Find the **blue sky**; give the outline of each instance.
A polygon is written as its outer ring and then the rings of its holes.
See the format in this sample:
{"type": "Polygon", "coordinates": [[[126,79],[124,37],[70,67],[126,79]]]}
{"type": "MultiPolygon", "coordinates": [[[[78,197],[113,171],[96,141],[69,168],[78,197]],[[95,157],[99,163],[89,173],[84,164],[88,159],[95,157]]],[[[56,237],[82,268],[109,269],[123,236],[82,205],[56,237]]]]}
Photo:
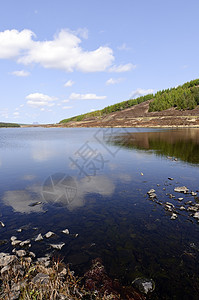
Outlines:
{"type": "Polygon", "coordinates": [[[31,123],[35,122],[44,123],[55,123],[65,118],[105,107],[114,103],[148,93],[175,86],[199,77],[199,42],[198,38],[199,20],[198,16],[199,6],[199,1],[195,0],[185,1],[135,0],[72,0],[39,0],[2,0],[0,14],[0,121],[7,122],[31,123]]]}

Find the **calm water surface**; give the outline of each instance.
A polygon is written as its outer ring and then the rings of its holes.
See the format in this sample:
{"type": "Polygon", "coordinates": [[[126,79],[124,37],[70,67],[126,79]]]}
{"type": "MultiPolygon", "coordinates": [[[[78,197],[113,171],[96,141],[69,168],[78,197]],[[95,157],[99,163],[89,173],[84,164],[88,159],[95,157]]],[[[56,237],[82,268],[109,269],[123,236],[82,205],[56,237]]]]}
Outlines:
{"type": "Polygon", "coordinates": [[[174,193],[174,187],[186,185],[193,192],[199,191],[199,129],[158,130],[152,129],[68,129],[19,128],[15,129],[0,129],[0,219],[7,226],[0,228],[0,251],[11,252],[10,236],[15,235],[19,240],[31,239],[31,250],[39,257],[49,253],[61,256],[77,274],[82,275],[90,266],[92,259],[101,257],[109,275],[114,278],[118,278],[122,284],[128,285],[137,277],[153,278],[157,287],[149,299],[199,299],[199,225],[192,212],[180,211],[180,206],[188,207],[199,202],[198,195],[174,193]],[[35,243],[34,238],[40,233],[44,235],[47,231],[53,231],[56,235],[52,238],[35,243]],[[171,220],[171,213],[163,209],[166,202],[172,203],[177,213],[177,219],[171,220]],[[54,251],[49,244],[62,242],[66,243],[60,251],[54,251]],[[151,201],[146,193],[152,188],[156,189],[157,199],[151,201]],[[62,232],[66,227],[70,232],[69,236],[62,232]],[[183,197],[181,202],[176,199],[183,197]],[[170,193],[176,197],[171,198],[170,193]],[[21,228],[21,232],[16,231],[21,228]]]}

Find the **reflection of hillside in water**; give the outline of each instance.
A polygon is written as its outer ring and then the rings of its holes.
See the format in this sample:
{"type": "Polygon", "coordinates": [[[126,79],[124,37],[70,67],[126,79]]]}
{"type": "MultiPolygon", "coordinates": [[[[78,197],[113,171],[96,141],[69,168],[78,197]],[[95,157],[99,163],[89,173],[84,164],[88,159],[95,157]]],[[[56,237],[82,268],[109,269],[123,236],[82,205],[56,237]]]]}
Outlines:
{"type": "Polygon", "coordinates": [[[199,164],[199,128],[191,129],[184,129],[172,130],[156,132],[149,132],[131,133],[123,135],[118,135],[114,137],[111,141],[112,145],[119,145],[123,147],[142,150],[154,150],[157,155],[171,156],[179,159],[186,162],[190,163],[199,164]]]}

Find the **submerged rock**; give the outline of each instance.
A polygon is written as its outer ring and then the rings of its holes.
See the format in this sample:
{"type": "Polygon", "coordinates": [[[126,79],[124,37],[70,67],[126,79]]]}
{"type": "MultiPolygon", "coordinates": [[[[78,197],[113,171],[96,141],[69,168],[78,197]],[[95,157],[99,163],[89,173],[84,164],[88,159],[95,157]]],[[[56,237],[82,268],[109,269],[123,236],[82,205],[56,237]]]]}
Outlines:
{"type": "Polygon", "coordinates": [[[136,278],[132,283],[132,285],[136,287],[141,293],[147,294],[154,291],[155,287],[155,283],[152,279],[142,278],[136,278]]]}
{"type": "Polygon", "coordinates": [[[183,187],[175,187],[174,190],[176,192],[186,193],[190,190],[185,186],[181,186],[183,187]]]}

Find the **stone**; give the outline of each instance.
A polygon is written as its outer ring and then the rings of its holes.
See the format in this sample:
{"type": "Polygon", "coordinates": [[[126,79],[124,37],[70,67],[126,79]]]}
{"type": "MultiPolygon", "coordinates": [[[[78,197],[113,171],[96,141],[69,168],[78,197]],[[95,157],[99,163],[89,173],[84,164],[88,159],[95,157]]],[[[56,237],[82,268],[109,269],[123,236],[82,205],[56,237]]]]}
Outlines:
{"type": "Polygon", "coordinates": [[[174,190],[176,192],[186,193],[190,190],[185,186],[181,186],[183,187],[175,187],[174,190]]]}
{"type": "Polygon", "coordinates": [[[31,252],[29,252],[29,255],[34,258],[36,257],[35,253],[31,252]]]}
{"type": "Polygon", "coordinates": [[[20,228],[15,231],[19,232],[22,232],[22,229],[20,228]]]}
{"type": "Polygon", "coordinates": [[[154,193],[150,193],[149,196],[151,198],[156,198],[158,196],[154,193]]]}
{"type": "Polygon", "coordinates": [[[154,191],[156,190],[152,189],[148,191],[147,194],[151,194],[156,192],[154,191]]]}
{"type": "Polygon", "coordinates": [[[57,244],[50,244],[51,247],[58,250],[62,250],[60,249],[66,244],[64,243],[61,243],[57,244]]]}
{"type": "Polygon", "coordinates": [[[187,211],[194,211],[194,212],[198,211],[198,207],[192,206],[190,207],[189,208],[188,206],[187,211]]]}
{"type": "Polygon", "coordinates": [[[26,251],[24,250],[19,250],[17,251],[16,252],[17,256],[22,257],[26,255],[26,251]]]}
{"type": "Polygon", "coordinates": [[[183,206],[182,206],[179,208],[182,212],[182,210],[186,210],[187,209],[183,206]]]}
{"type": "Polygon", "coordinates": [[[132,285],[136,287],[141,293],[147,294],[154,291],[155,287],[155,283],[152,279],[142,278],[136,278],[132,283],[132,285]]]}
{"type": "Polygon", "coordinates": [[[45,236],[47,238],[49,238],[53,236],[54,234],[55,236],[55,233],[50,231],[46,233],[45,236]]]}
{"type": "Polygon", "coordinates": [[[69,234],[69,230],[67,229],[61,231],[63,232],[63,233],[68,235],[69,234]]]}
{"type": "Polygon", "coordinates": [[[15,236],[13,236],[9,239],[12,241],[18,240],[17,239],[17,237],[15,236]]]}
{"type": "Polygon", "coordinates": [[[43,238],[41,234],[42,233],[38,234],[38,235],[35,239],[35,241],[39,241],[43,240],[43,238]]]}
{"type": "Polygon", "coordinates": [[[197,196],[197,193],[192,191],[191,194],[193,196],[197,196]]]}
{"type": "Polygon", "coordinates": [[[15,246],[21,243],[23,241],[19,240],[13,240],[11,243],[12,246],[15,246]]]}
{"type": "Polygon", "coordinates": [[[171,194],[169,194],[169,198],[171,199],[176,197],[175,196],[171,194]]]}
{"type": "Polygon", "coordinates": [[[175,208],[175,207],[172,203],[168,202],[166,202],[167,205],[173,208],[175,208]]]}
{"type": "Polygon", "coordinates": [[[26,245],[30,244],[30,240],[24,240],[26,241],[22,241],[19,245],[22,247],[26,246],[26,245]]]}
{"type": "Polygon", "coordinates": [[[170,180],[174,180],[174,178],[170,177],[167,178],[170,180]]]}
{"type": "Polygon", "coordinates": [[[178,201],[181,201],[185,198],[178,198],[178,201]]]}
{"type": "Polygon", "coordinates": [[[0,225],[1,227],[5,227],[5,224],[1,221],[0,220],[0,225]]]}
{"type": "Polygon", "coordinates": [[[193,216],[194,218],[199,219],[199,212],[195,212],[195,214],[193,216]]]}
{"type": "Polygon", "coordinates": [[[173,213],[170,219],[173,220],[175,220],[177,218],[177,214],[173,213]]]}

